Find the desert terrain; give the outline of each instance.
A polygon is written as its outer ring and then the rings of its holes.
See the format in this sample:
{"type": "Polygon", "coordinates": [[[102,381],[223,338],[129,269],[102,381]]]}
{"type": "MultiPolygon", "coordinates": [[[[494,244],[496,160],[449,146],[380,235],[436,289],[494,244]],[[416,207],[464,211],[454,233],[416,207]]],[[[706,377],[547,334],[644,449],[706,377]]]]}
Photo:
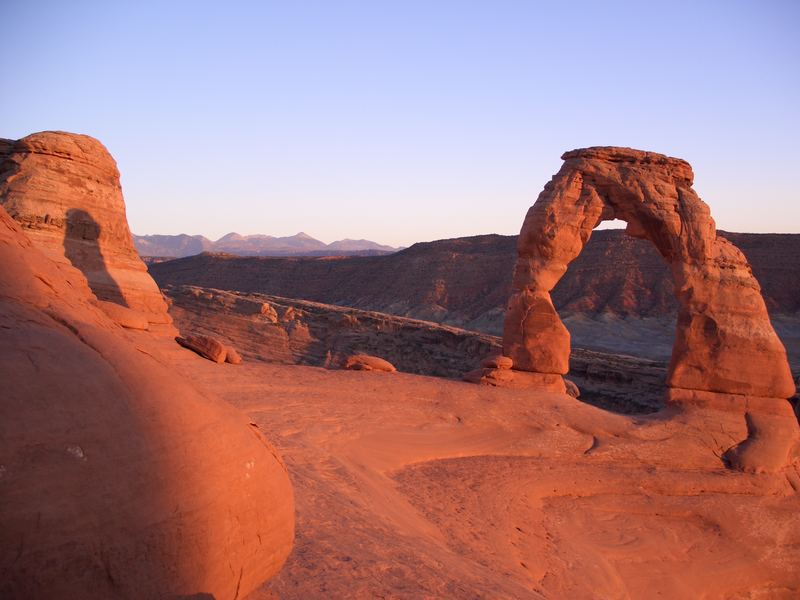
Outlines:
{"type": "Polygon", "coordinates": [[[780,286],[797,267],[788,257],[795,239],[750,238],[717,233],[710,211],[692,189],[692,169],[682,160],[627,148],[603,147],[571,151],[526,216],[518,242],[496,236],[437,242],[386,256],[345,258],[243,258],[203,255],[151,265],[152,278],[133,246],[116,163],[100,141],[76,134],[45,132],[0,142],[0,375],[5,385],[0,411],[0,596],[11,598],[282,598],[627,598],[788,599],[800,595],[800,432],[790,399],[796,390],[777,315],[791,327],[794,296],[780,286]],[[675,334],[671,362],[603,341],[620,320],[634,330],[647,319],[670,319],[675,334]],[[640,284],[621,288],[608,271],[595,272],[585,262],[572,279],[561,279],[591,248],[590,238],[628,251],[640,284]],[[611,324],[595,345],[572,345],[566,328],[583,319],[611,324]],[[759,239],[782,256],[771,284],[758,285],[759,239]],[[426,250],[461,246],[444,261],[452,279],[424,274],[442,267],[426,250]],[[617,232],[590,234],[600,220],[625,219],[628,239],[617,232]],[[633,238],[649,239],[661,256],[641,257],[633,238]],[[388,289],[379,304],[378,291],[416,281],[402,293],[388,289]],[[668,264],[660,272],[647,266],[652,257],[668,264]],[[653,292],[641,301],[637,285],[653,292]],[[565,306],[563,323],[553,303],[565,306]]]}

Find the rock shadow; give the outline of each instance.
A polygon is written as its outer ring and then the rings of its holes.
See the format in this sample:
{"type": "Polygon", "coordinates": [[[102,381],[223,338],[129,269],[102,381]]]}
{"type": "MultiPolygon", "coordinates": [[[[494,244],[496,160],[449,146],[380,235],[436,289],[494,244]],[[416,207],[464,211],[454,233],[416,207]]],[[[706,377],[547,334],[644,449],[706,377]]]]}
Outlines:
{"type": "Polygon", "coordinates": [[[119,304],[127,308],[128,304],[119,286],[108,270],[107,264],[99,245],[101,227],[88,212],[80,209],[69,209],[67,213],[65,233],[63,244],[66,258],[86,276],[89,286],[98,299],[119,304]]]}

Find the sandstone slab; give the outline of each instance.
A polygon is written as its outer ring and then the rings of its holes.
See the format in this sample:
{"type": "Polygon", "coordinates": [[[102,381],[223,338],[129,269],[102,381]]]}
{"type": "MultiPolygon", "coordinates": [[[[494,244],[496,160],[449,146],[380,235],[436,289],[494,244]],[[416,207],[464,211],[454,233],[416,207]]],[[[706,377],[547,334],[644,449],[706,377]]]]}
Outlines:
{"type": "Polygon", "coordinates": [[[175,339],[178,344],[213,362],[222,363],[226,361],[228,348],[218,340],[208,336],[192,335],[193,336],[182,337],[178,336],[175,339]]]}
{"type": "Polygon", "coordinates": [[[389,362],[381,358],[369,355],[361,354],[355,354],[346,358],[344,364],[344,368],[350,370],[372,371],[392,373],[396,371],[396,367],[389,362]]]}

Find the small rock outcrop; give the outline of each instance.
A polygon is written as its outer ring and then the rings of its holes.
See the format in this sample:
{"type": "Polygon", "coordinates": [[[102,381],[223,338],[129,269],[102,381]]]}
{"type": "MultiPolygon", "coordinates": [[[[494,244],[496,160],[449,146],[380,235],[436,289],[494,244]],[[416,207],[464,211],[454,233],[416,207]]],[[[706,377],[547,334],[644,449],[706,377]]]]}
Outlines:
{"type": "Polygon", "coordinates": [[[107,149],[97,140],[88,136],[61,132],[40,132],[18,140],[0,140],[0,204],[20,224],[34,244],[50,258],[76,267],[84,274],[92,291],[99,300],[121,305],[138,313],[151,324],[171,324],[163,298],[136,251],[127,222],[118,169],[107,149]]]}
{"type": "MultiPolygon", "coordinates": [[[[587,243],[594,228],[603,220],[620,219],[627,222],[626,234],[650,240],[670,267],[679,309],[676,338],[667,380],[673,405],[695,405],[698,391],[712,407],[725,409],[735,404],[753,424],[749,441],[739,449],[735,462],[752,470],[751,460],[743,459],[741,453],[760,454],[769,435],[762,430],[774,422],[772,418],[754,418],[751,414],[788,414],[786,400],[796,392],[784,347],[773,330],[758,284],[744,255],[729,241],[718,235],[709,208],[692,189],[693,173],[688,162],[654,153],[615,147],[598,147],[565,152],[563,166],[548,184],[528,212],[518,240],[518,254],[503,335],[504,354],[512,358],[515,370],[561,376],[569,370],[570,336],[553,305],[549,294],[587,243]],[[775,399],[741,405],[730,401],[731,396],[775,399]]],[[[785,462],[797,429],[796,421],[780,432],[786,442],[777,452],[782,456],[754,461],[772,465],[785,462]]]]}
{"type": "Polygon", "coordinates": [[[225,362],[227,355],[227,347],[216,339],[208,336],[192,335],[194,336],[181,337],[179,336],[175,338],[176,342],[180,345],[213,362],[220,363],[225,362]]]}
{"type": "Polygon", "coordinates": [[[227,349],[225,361],[230,364],[237,365],[242,364],[243,360],[238,352],[232,347],[228,346],[227,349]]]}
{"type": "Polygon", "coordinates": [[[369,355],[361,354],[356,354],[347,357],[343,364],[344,368],[350,370],[373,371],[392,373],[398,370],[391,363],[381,358],[369,355]]]}
{"type": "Polygon", "coordinates": [[[215,363],[226,363],[236,365],[241,364],[243,361],[239,353],[232,347],[222,343],[217,339],[209,336],[199,335],[190,335],[186,337],[176,336],[175,340],[178,344],[215,363]]]}

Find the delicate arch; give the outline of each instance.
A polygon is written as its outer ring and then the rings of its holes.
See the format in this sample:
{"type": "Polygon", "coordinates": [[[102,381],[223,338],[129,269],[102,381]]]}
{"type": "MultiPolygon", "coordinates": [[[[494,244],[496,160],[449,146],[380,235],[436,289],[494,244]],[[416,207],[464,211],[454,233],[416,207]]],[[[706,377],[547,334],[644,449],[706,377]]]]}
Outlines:
{"type": "Polygon", "coordinates": [[[567,374],[571,340],[553,305],[550,294],[571,261],[577,257],[600,221],[617,218],[627,222],[627,234],[650,240],[669,264],[679,305],[676,336],[667,381],[668,387],[732,394],[788,399],[795,390],[784,348],[771,325],[759,287],[743,254],[732,243],[718,236],[709,208],[692,189],[693,173],[688,162],[654,153],[615,147],[596,147],[566,152],[562,168],[545,187],[534,205],[529,209],[520,233],[512,292],[504,325],[504,354],[513,359],[514,369],[547,374],[567,374]]]}

